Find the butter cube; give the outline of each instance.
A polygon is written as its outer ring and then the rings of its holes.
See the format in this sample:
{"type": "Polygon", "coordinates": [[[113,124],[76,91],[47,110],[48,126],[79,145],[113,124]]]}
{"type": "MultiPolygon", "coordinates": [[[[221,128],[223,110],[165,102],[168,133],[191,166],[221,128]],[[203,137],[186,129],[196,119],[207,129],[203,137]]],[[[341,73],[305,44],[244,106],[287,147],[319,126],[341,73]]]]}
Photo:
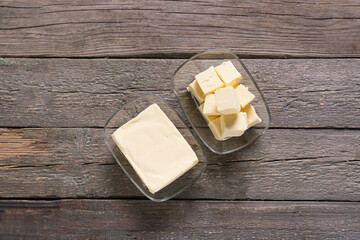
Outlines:
{"type": "Polygon", "coordinates": [[[203,114],[204,116],[219,115],[221,114],[217,109],[216,101],[215,96],[215,94],[208,94],[210,95],[206,95],[203,108],[203,114]]]}
{"type": "Polygon", "coordinates": [[[201,112],[203,116],[206,120],[208,122],[209,122],[219,117],[219,115],[205,115],[203,114],[203,110],[204,104],[201,104],[199,107],[199,111],[201,112]]]}
{"type": "Polygon", "coordinates": [[[217,74],[213,66],[211,66],[211,67],[204,71],[196,75],[195,78],[199,85],[202,91],[205,95],[213,93],[216,90],[224,86],[224,84],[217,74]]]}
{"type": "Polygon", "coordinates": [[[252,101],[256,98],[255,97],[248,89],[248,88],[241,84],[236,88],[236,91],[238,96],[239,102],[242,108],[243,108],[247,105],[252,101]]]}
{"type": "Polygon", "coordinates": [[[240,73],[237,70],[231,61],[227,61],[216,67],[215,68],[216,71],[219,76],[226,86],[233,86],[237,84],[241,81],[242,77],[240,73]]]}
{"type": "Polygon", "coordinates": [[[249,128],[253,126],[262,122],[262,121],[258,115],[257,115],[254,107],[250,104],[248,104],[248,105],[240,111],[248,113],[247,114],[247,128],[249,128]]]}
{"type": "Polygon", "coordinates": [[[222,114],[232,114],[240,112],[240,106],[239,99],[236,92],[234,88],[230,86],[231,87],[227,87],[221,88],[215,91],[216,106],[218,111],[222,114]]]}
{"type": "Polygon", "coordinates": [[[197,81],[195,79],[187,88],[188,91],[192,93],[192,94],[197,100],[199,104],[202,104],[204,102],[205,96],[200,87],[197,81]]]}
{"type": "Polygon", "coordinates": [[[224,138],[234,136],[240,136],[244,133],[247,128],[247,114],[244,112],[239,112],[241,113],[237,113],[229,115],[223,115],[220,117],[222,134],[222,138],[224,138]]]}
{"type": "Polygon", "coordinates": [[[215,138],[215,139],[219,140],[219,141],[223,139],[222,134],[220,117],[216,118],[208,123],[208,126],[212,132],[215,138]]]}

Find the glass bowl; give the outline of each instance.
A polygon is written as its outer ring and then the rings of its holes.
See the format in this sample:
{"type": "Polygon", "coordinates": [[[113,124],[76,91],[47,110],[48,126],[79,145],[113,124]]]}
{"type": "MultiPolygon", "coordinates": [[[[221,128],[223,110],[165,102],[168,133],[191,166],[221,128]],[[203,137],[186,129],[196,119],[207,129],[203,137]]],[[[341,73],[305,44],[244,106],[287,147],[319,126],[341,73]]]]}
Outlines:
{"type": "Polygon", "coordinates": [[[173,90],[180,103],[181,107],[195,132],[208,148],[215,153],[220,154],[227,154],[241,149],[251,144],[261,137],[270,126],[271,118],[270,112],[267,104],[258,86],[243,62],[229,49],[222,47],[208,49],[192,57],[182,64],[174,73],[172,79],[173,90]],[[212,66],[217,66],[224,62],[230,60],[242,75],[242,79],[240,83],[249,88],[249,91],[255,95],[255,99],[251,102],[262,121],[261,123],[245,131],[243,135],[239,137],[234,137],[221,141],[216,140],[207,125],[206,121],[198,109],[199,105],[195,98],[186,89],[190,83],[194,80],[196,75],[212,66]]]}
{"type": "Polygon", "coordinates": [[[207,161],[202,149],[192,132],[187,126],[175,110],[163,99],[159,96],[152,94],[145,94],[128,102],[124,105],[109,119],[104,128],[104,136],[106,144],[116,161],[128,177],[143,194],[151,200],[158,202],[166,201],[182,192],[193,184],[205,170],[207,161]],[[156,103],[173,123],[184,137],[194,151],[198,158],[199,162],[192,168],[165,188],[153,194],[150,192],[130,164],[127,159],[122,153],[111,137],[112,133],[116,131],[117,129],[130,120],[135,117],[153,103],[156,103]]]}

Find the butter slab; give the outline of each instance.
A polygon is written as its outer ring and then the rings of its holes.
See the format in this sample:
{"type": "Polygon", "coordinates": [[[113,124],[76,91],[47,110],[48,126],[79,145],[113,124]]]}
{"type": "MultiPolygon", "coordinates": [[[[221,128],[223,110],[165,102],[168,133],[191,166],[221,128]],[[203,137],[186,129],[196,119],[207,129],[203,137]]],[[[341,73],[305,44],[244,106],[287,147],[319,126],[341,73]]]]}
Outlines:
{"type": "Polygon", "coordinates": [[[185,139],[166,115],[157,104],[152,104],[135,117],[119,128],[112,134],[112,138],[117,145],[128,160],[138,175],[149,190],[153,194],[159,191],[174,181],[198,163],[198,159],[195,153],[185,139]]]}

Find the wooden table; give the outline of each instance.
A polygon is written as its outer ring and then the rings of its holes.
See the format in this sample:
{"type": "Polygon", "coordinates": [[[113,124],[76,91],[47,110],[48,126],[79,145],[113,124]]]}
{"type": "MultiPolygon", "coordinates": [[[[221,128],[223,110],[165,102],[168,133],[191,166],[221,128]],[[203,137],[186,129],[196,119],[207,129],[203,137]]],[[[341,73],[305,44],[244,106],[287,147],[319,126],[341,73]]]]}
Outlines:
{"type": "Polygon", "coordinates": [[[284,1],[244,1],[240,3],[211,1],[137,1],[63,1],[50,0],[24,1],[11,1],[1,0],[0,6],[0,110],[0,239],[147,239],[151,238],[176,239],[288,239],[307,238],[360,239],[360,2],[356,0],[284,1]],[[253,74],[262,90],[272,112],[273,122],[267,133],[256,143],[245,149],[223,157],[206,151],[209,161],[208,169],[193,186],[174,199],[164,203],[154,203],[144,197],[127,178],[115,162],[104,143],[103,127],[107,119],[127,100],[148,91],[161,95],[179,111],[179,105],[171,89],[170,79],[174,70],[190,56],[207,48],[220,45],[229,47],[240,56],[253,74]]]}

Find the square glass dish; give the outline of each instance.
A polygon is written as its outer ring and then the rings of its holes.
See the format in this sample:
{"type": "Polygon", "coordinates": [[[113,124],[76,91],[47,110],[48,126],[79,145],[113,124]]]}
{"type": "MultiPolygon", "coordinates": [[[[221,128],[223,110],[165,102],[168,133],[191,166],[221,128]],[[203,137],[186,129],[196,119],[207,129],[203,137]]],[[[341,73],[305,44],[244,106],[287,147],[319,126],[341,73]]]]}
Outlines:
{"type": "Polygon", "coordinates": [[[227,48],[219,47],[215,48],[212,48],[195,55],[182,64],[173,74],[172,81],[173,90],[180,103],[181,107],[195,132],[208,148],[215,153],[220,154],[227,154],[241,149],[249,145],[261,137],[270,126],[271,118],[270,112],[266,102],[257,84],[244,64],[238,57],[237,55],[227,48]],[[219,65],[224,62],[230,60],[235,67],[242,75],[242,79],[240,83],[248,87],[250,92],[255,95],[255,99],[251,103],[254,107],[258,115],[262,119],[261,123],[245,131],[243,135],[239,137],[234,137],[221,141],[216,140],[211,131],[207,126],[207,123],[198,109],[199,105],[197,101],[187,89],[188,85],[194,80],[196,75],[204,71],[210,67],[219,65]]]}
{"type": "Polygon", "coordinates": [[[207,163],[206,158],[200,145],[190,129],[187,126],[175,110],[159,96],[152,94],[145,94],[128,102],[124,105],[109,119],[104,128],[104,136],[106,144],[116,161],[128,177],[143,194],[151,200],[158,202],[166,201],[182,192],[193,184],[200,176],[204,172],[207,163]],[[166,187],[154,194],[151,193],[137,174],[127,159],[122,153],[113,140],[111,136],[117,129],[130,120],[135,117],[141,112],[154,103],[156,103],[178,129],[195,153],[199,161],[197,164],[173,182],[166,187]]]}

